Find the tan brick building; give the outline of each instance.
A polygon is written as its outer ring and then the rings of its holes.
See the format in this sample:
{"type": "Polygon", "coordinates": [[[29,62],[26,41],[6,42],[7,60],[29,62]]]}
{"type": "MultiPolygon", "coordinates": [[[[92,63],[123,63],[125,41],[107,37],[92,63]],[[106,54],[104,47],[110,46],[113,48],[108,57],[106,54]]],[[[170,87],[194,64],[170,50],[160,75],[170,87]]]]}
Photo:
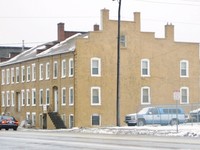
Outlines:
{"type": "MultiPolygon", "coordinates": [[[[6,62],[1,64],[1,113],[6,112],[14,116],[21,121],[29,117],[37,128],[60,128],[55,126],[50,118],[50,115],[45,115],[47,107],[47,112],[56,112],[62,119],[67,128],[75,126],[80,127],[103,126],[116,126],[116,98],[117,40],[117,20],[109,20],[109,10],[103,9],[101,18],[102,22],[100,31],[96,25],[95,30],[87,33],[76,34],[74,31],[71,36],[65,39],[67,37],[64,32],[63,24],[58,25],[58,38],[61,42],[57,44],[53,43],[48,43],[53,47],[46,46],[45,50],[40,48],[45,45],[33,48],[6,62]]],[[[174,90],[180,90],[181,96],[180,105],[184,106],[193,103],[199,102],[199,94],[200,90],[199,85],[200,68],[199,57],[199,43],[174,42],[174,25],[165,25],[165,38],[155,38],[154,32],[141,32],[140,13],[134,13],[134,21],[121,21],[121,37],[120,90],[120,118],[122,126],[126,114],[137,111],[140,107],[144,107],[149,105],[166,104],[174,104],[173,95],[174,90]]]]}

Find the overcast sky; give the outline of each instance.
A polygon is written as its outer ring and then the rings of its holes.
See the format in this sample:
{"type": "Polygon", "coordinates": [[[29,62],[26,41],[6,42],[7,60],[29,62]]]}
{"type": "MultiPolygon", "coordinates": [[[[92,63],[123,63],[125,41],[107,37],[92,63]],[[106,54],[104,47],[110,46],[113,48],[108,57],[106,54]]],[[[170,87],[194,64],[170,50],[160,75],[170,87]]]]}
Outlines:
{"type": "MultiPolygon", "coordinates": [[[[65,30],[82,31],[89,31],[93,30],[93,24],[100,24],[100,10],[105,8],[110,10],[110,19],[117,19],[118,2],[111,0],[0,0],[0,46],[10,46],[8,45],[16,46],[21,45],[23,39],[26,46],[30,46],[37,45],[44,42],[55,40],[57,39],[57,23],[61,22],[65,23],[65,30]]],[[[155,32],[156,37],[164,37],[164,25],[171,22],[175,27],[175,41],[192,42],[196,42],[200,43],[200,0],[122,0],[122,7],[121,12],[122,20],[133,20],[133,12],[141,12],[141,17],[142,31],[155,32]]]]}

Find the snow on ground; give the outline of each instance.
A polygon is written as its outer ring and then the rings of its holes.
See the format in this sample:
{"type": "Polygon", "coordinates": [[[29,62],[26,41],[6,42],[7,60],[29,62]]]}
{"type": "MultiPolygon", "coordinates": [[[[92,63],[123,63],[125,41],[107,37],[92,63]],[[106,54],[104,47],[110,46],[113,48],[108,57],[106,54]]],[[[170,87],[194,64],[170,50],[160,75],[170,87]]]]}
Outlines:
{"type": "Polygon", "coordinates": [[[134,135],[144,135],[163,136],[168,136],[187,137],[191,137],[200,138],[200,123],[188,123],[186,124],[182,124],[177,127],[178,126],[165,126],[155,125],[139,126],[135,126],[129,127],[125,126],[121,127],[107,127],[87,128],[82,128],[62,129],[52,130],[32,129],[26,129],[21,127],[18,129],[24,131],[22,130],[28,131],[26,130],[33,131],[51,131],[61,132],[80,133],[99,134],[109,134],[134,135]]]}

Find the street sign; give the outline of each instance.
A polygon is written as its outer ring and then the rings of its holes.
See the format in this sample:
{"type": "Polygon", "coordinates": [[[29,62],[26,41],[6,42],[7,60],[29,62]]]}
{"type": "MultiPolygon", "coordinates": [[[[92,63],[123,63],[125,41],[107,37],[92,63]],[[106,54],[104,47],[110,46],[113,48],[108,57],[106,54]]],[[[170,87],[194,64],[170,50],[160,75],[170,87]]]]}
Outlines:
{"type": "Polygon", "coordinates": [[[180,91],[177,90],[173,92],[173,96],[174,100],[180,100],[180,91]]]}

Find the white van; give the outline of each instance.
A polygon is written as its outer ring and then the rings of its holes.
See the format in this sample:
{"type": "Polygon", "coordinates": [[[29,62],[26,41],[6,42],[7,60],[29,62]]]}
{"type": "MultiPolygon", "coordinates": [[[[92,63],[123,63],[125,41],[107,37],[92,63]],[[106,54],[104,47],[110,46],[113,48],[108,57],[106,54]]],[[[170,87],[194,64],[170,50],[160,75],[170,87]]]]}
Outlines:
{"type": "Polygon", "coordinates": [[[170,125],[180,124],[185,122],[185,116],[184,112],[182,108],[170,108],[152,107],[147,107],[145,108],[144,108],[140,111],[138,113],[130,114],[126,115],[125,120],[125,121],[128,126],[135,125],[142,126],[146,124],[156,124],[165,125],[172,124],[170,125]]]}

